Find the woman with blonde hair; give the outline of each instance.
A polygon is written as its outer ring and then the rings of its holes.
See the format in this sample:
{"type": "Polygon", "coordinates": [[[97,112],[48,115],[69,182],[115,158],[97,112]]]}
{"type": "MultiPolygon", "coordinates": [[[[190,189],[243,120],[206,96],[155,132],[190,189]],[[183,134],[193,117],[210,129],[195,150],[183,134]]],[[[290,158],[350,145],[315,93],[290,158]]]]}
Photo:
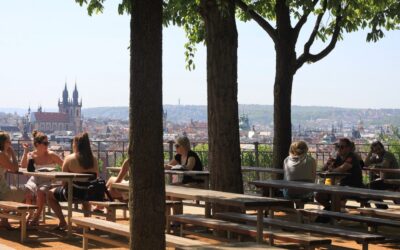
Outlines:
{"type": "MultiPolygon", "coordinates": [[[[50,171],[51,169],[55,169],[57,165],[61,166],[63,163],[62,159],[54,152],[48,149],[49,143],[48,137],[43,133],[36,130],[32,132],[34,151],[29,152],[29,145],[25,143],[23,144],[24,152],[21,161],[21,168],[27,168],[29,160],[33,161],[36,170],[40,171],[40,169],[50,171]]],[[[46,193],[51,186],[51,182],[47,179],[39,178],[32,175],[25,185],[26,189],[29,191],[26,196],[26,203],[31,204],[34,198],[38,207],[32,218],[28,223],[29,226],[34,227],[39,225],[39,219],[46,201],[46,193]]]]}
{"type": "MultiPolygon", "coordinates": [[[[165,165],[165,169],[170,169],[174,166],[181,165],[183,170],[203,171],[203,166],[201,161],[199,157],[195,152],[191,150],[189,138],[185,136],[181,136],[176,139],[175,142],[176,155],[169,163],[165,165]]],[[[196,180],[189,176],[184,176],[181,184],[196,183],[200,183],[204,181],[200,180],[196,180]]]]}
{"type": "MultiPolygon", "coordinates": [[[[99,172],[98,168],[97,159],[94,157],[91,149],[89,137],[87,133],[83,133],[74,137],[73,142],[73,153],[67,156],[64,160],[62,167],[62,172],[83,173],[89,173],[93,174],[93,178],[97,177],[99,172]]],[[[68,188],[65,184],[64,186],[58,187],[48,191],[48,199],[49,205],[53,210],[59,219],[59,224],[56,230],[65,230],[67,224],[61,209],[59,202],[68,201],[67,193],[68,195],[67,188],[68,188]]],[[[84,200],[85,199],[84,195],[86,194],[82,190],[89,185],[89,182],[75,181],[73,183],[73,198],[80,200],[84,200]]],[[[87,203],[83,203],[84,207],[84,210],[89,210],[91,206],[87,203]]]]}
{"type": "MultiPolygon", "coordinates": [[[[14,172],[14,173],[18,172],[19,168],[18,162],[14,151],[11,144],[10,136],[4,131],[0,131],[0,200],[5,201],[11,201],[22,202],[24,199],[25,192],[21,190],[14,187],[10,187],[7,183],[5,176],[6,171],[14,172]]],[[[12,228],[7,219],[3,218],[2,217],[0,225],[4,227],[9,230],[13,229],[12,228]]]]}
{"type": "MultiPolygon", "coordinates": [[[[315,182],[316,174],[316,163],[315,159],[308,155],[308,147],[306,142],[302,141],[297,141],[290,144],[289,155],[284,161],[284,180],[292,181],[315,182]]],[[[284,197],[290,199],[308,199],[312,197],[313,193],[306,193],[293,190],[283,189],[284,197]]]]}

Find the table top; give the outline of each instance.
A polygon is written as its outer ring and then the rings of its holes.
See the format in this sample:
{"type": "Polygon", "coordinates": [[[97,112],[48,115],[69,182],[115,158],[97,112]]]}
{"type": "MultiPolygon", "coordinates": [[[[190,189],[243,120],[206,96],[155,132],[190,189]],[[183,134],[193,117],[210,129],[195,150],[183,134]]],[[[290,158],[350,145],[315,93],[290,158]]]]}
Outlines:
{"type": "Polygon", "coordinates": [[[59,172],[55,171],[51,172],[41,172],[37,171],[33,172],[29,172],[25,169],[19,169],[19,170],[18,174],[22,174],[23,175],[40,177],[44,178],[55,179],[70,178],[75,179],[80,178],[85,179],[89,178],[93,176],[92,174],[79,173],[65,172],[59,172]]]}
{"type": "Polygon", "coordinates": [[[377,167],[370,167],[364,168],[361,170],[368,171],[376,172],[389,173],[400,173],[400,169],[390,168],[380,168],[376,166],[377,167]]]}
{"type": "Polygon", "coordinates": [[[261,181],[253,181],[249,183],[259,187],[270,188],[289,188],[301,190],[321,192],[322,193],[327,193],[339,195],[353,196],[369,198],[388,199],[390,200],[395,199],[400,199],[400,192],[396,192],[383,190],[374,190],[363,188],[357,188],[345,186],[333,185],[327,185],[312,183],[292,181],[278,180],[265,180],[261,181]]]}
{"type": "Polygon", "coordinates": [[[243,172],[255,171],[258,172],[272,173],[277,174],[282,174],[284,173],[283,169],[272,168],[268,167],[254,167],[244,166],[241,168],[243,172]]]}
{"type": "MultiPolygon", "coordinates": [[[[294,202],[287,200],[275,198],[265,197],[224,192],[211,190],[192,188],[182,186],[166,185],[166,196],[170,196],[178,198],[194,200],[203,201],[212,203],[216,203],[224,205],[233,206],[248,209],[254,209],[273,206],[292,206],[294,202]]],[[[122,190],[127,191],[129,190],[129,183],[115,183],[111,185],[113,188],[122,190]]]]}
{"type": "Polygon", "coordinates": [[[201,171],[183,170],[164,170],[164,173],[167,174],[188,175],[186,176],[209,176],[209,171],[201,171]]]}
{"type": "Polygon", "coordinates": [[[352,174],[348,173],[334,172],[323,171],[325,172],[317,172],[317,175],[323,178],[340,177],[344,177],[352,174]]]}

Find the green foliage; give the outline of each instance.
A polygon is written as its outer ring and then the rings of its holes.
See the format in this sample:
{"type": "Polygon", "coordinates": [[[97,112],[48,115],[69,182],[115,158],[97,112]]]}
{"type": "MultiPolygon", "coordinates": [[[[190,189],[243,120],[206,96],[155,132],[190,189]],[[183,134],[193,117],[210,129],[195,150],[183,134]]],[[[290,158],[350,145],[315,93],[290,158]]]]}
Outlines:
{"type": "Polygon", "coordinates": [[[123,163],[127,157],[127,155],[125,154],[120,155],[122,156],[117,157],[115,165],[117,167],[121,167],[123,163]]]}
{"type": "MultiPolygon", "coordinates": [[[[91,16],[94,14],[99,14],[103,13],[104,5],[105,0],[75,0],[75,2],[79,3],[80,6],[86,5],[87,7],[88,15],[91,16]]],[[[118,6],[118,13],[121,15],[125,13],[129,14],[130,13],[132,8],[130,0],[122,0],[120,4],[118,6]]]]}
{"type": "Polygon", "coordinates": [[[205,37],[205,31],[204,24],[199,12],[199,0],[164,0],[164,11],[163,15],[164,19],[164,25],[167,27],[172,24],[183,28],[186,34],[188,41],[184,44],[185,49],[185,53],[186,67],[189,71],[195,69],[194,58],[196,50],[196,44],[203,42],[205,37]]]}

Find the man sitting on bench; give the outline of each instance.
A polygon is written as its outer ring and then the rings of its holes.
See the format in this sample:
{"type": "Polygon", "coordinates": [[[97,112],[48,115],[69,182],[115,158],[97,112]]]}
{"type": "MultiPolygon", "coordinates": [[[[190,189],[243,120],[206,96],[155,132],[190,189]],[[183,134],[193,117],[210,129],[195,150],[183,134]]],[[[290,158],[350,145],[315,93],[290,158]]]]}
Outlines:
{"type": "MultiPolygon", "coordinates": [[[[338,145],[338,154],[336,158],[337,159],[329,158],[323,169],[328,171],[344,173],[349,173],[349,175],[340,180],[340,186],[346,186],[362,188],[364,186],[362,182],[362,173],[360,165],[360,161],[352,149],[352,142],[347,138],[340,138],[338,145]]],[[[316,193],[315,199],[319,203],[324,206],[324,210],[331,210],[332,203],[331,205],[330,195],[325,193],[316,193]]],[[[330,217],[317,217],[316,222],[326,223],[330,221],[330,217]]],[[[346,198],[341,201],[345,205],[346,198]]]]}
{"type": "MultiPolygon", "coordinates": [[[[399,165],[397,160],[393,153],[386,151],[383,145],[380,141],[376,141],[371,144],[370,150],[365,160],[365,166],[375,165],[376,168],[388,168],[399,169],[399,165]]],[[[384,179],[400,179],[400,175],[396,173],[384,173],[384,176],[380,176],[370,173],[370,188],[373,189],[380,190],[397,189],[398,186],[390,184],[384,182],[384,179]]],[[[375,204],[376,207],[382,209],[386,209],[389,207],[385,204],[375,204]]]]}

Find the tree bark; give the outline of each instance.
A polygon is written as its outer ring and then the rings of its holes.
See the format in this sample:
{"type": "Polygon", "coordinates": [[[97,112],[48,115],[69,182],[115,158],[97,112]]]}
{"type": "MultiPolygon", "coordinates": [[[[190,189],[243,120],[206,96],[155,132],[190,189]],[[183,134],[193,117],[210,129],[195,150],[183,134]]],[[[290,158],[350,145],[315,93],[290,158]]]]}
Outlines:
{"type": "Polygon", "coordinates": [[[291,122],[291,99],[293,78],[295,73],[296,57],[295,45],[297,39],[293,29],[291,29],[289,8],[286,6],[286,2],[283,0],[278,0],[276,7],[278,32],[278,36],[275,44],[276,56],[276,71],[274,87],[274,122],[273,153],[273,167],[278,168],[282,168],[284,159],[287,157],[292,137],[291,122]]]}
{"type": "Polygon", "coordinates": [[[237,55],[238,37],[235,20],[235,7],[234,0],[225,0],[221,1],[211,0],[201,0],[200,11],[204,21],[206,30],[207,62],[208,124],[209,152],[209,163],[211,183],[211,187],[215,190],[239,193],[243,193],[243,185],[241,169],[240,152],[240,147],[237,94],[238,89],[237,78],[237,55]]]}
{"type": "Polygon", "coordinates": [[[129,111],[130,125],[130,131],[129,135],[130,141],[129,154],[130,160],[130,230],[131,234],[130,249],[140,250],[157,249],[165,249],[165,217],[164,213],[165,201],[165,191],[163,161],[162,112],[162,0],[131,0],[132,5],[130,47],[131,58],[130,69],[130,107],[129,111]]]}

